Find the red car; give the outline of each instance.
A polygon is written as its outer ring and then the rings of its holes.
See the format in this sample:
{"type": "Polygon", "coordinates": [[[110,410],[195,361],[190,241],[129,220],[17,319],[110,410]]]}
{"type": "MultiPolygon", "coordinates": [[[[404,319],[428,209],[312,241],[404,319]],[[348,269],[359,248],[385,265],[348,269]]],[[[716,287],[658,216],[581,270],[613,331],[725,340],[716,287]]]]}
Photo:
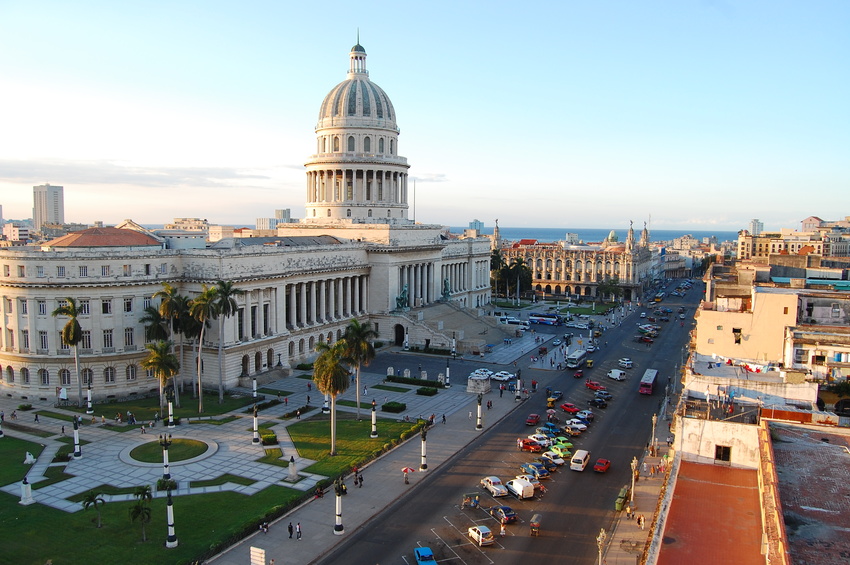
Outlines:
{"type": "Polygon", "coordinates": [[[588,380],[585,382],[585,386],[589,389],[594,391],[605,390],[607,388],[599,383],[600,382],[588,380]]]}
{"type": "Polygon", "coordinates": [[[603,458],[599,458],[593,467],[594,471],[600,473],[604,473],[608,471],[610,467],[611,461],[603,458]]]}
{"type": "Polygon", "coordinates": [[[535,426],[539,424],[540,420],[540,416],[537,414],[530,414],[527,419],[526,421],[526,425],[533,426],[535,426]]]}
{"type": "Polygon", "coordinates": [[[571,403],[565,403],[560,406],[564,411],[565,411],[572,414],[579,412],[581,410],[577,406],[571,403]]]}
{"type": "Polygon", "coordinates": [[[654,341],[651,337],[645,336],[639,336],[637,339],[638,342],[647,343],[651,344],[655,342],[654,341]]]}
{"type": "Polygon", "coordinates": [[[534,453],[542,452],[543,448],[537,441],[530,439],[517,439],[518,446],[521,451],[528,451],[534,453]]]}
{"type": "Polygon", "coordinates": [[[584,377],[584,375],[583,370],[579,370],[575,372],[573,376],[577,379],[584,377]]]}

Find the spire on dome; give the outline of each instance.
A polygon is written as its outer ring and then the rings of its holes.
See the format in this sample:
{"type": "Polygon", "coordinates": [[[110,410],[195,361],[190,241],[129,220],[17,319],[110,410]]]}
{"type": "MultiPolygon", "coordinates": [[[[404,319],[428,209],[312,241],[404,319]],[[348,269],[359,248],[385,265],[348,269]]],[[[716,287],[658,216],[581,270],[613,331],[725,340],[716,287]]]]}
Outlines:
{"type": "Polygon", "coordinates": [[[366,57],[367,55],[364,47],[359,43],[359,27],[357,33],[357,43],[351,48],[350,55],[350,67],[348,77],[351,78],[356,75],[364,75],[368,76],[368,72],[366,69],[366,57]]]}

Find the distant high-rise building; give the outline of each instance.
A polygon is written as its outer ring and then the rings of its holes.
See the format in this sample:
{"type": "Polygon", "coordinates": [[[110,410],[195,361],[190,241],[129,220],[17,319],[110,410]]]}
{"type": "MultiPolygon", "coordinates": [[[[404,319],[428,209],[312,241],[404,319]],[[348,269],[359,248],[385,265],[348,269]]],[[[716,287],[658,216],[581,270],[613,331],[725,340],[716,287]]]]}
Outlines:
{"type": "Polygon", "coordinates": [[[33,216],[34,230],[38,232],[43,224],[64,224],[64,190],[62,186],[53,186],[46,184],[33,187],[34,201],[33,216]]]}
{"type": "Polygon", "coordinates": [[[764,228],[764,223],[757,219],[752,219],[749,224],[749,230],[750,234],[755,236],[759,235],[763,232],[764,228]]]}
{"type": "Polygon", "coordinates": [[[477,219],[474,220],[470,222],[469,223],[469,229],[473,230],[477,230],[479,232],[483,231],[484,226],[483,222],[477,219]]]}
{"type": "Polygon", "coordinates": [[[257,230],[272,230],[276,228],[279,223],[283,223],[280,219],[276,218],[257,218],[255,222],[255,226],[257,230]]]}
{"type": "Polygon", "coordinates": [[[5,223],[5,221],[3,215],[2,205],[0,205],[0,229],[2,229],[2,228],[5,223]]]}
{"type": "Polygon", "coordinates": [[[289,223],[291,220],[291,209],[275,209],[275,219],[279,220],[279,223],[289,223]]]}

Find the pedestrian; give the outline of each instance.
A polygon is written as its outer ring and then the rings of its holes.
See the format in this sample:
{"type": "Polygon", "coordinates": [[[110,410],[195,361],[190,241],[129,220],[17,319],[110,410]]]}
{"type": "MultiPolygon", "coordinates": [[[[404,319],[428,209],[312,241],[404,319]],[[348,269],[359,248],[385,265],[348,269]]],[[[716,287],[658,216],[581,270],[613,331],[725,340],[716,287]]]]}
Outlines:
{"type": "Polygon", "coordinates": [[[146,434],[146,428],[144,424],[142,424],[141,427],[141,434],[146,434]]]}
{"type": "Polygon", "coordinates": [[[310,395],[307,395],[306,398],[306,404],[309,405],[310,403],[310,395]]]}
{"type": "Polygon", "coordinates": [[[296,419],[299,420],[300,420],[300,416],[301,414],[300,410],[297,410],[296,413],[296,419]]]}
{"type": "Polygon", "coordinates": [[[643,462],[642,467],[642,468],[644,475],[647,475],[648,473],[648,466],[646,462],[643,462]]]}
{"type": "Polygon", "coordinates": [[[361,472],[358,477],[358,488],[362,488],[363,484],[363,476],[361,472]]]}
{"type": "Polygon", "coordinates": [[[11,419],[13,420],[17,419],[17,415],[16,410],[12,410],[14,411],[11,414],[11,419]]]}
{"type": "Polygon", "coordinates": [[[364,396],[368,394],[368,390],[367,386],[364,386],[364,396]]]}
{"type": "Polygon", "coordinates": [[[469,411],[468,414],[468,419],[471,420],[472,418],[472,411],[469,411]]]}
{"type": "Polygon", "coordinates": [[[353,482],[354,480],[354,485],[359,487],[359,479],[357,475],[355,473],[354,477],[353,482]]]}
{"type": "Polygon", "coordinates": [[[63,424],[61,427],[61,435],[64,436],[65,434],[65,427],[63,424]]]}
{"type": "Polygon", "coordinates": [[[642,514],[638,516],[638,524],[642,531],[643,530],[645,529],[645,518],[643,514],[642,514]]]}
{"type": "Polygon", "coordinates": [[[289,538],[292,539],[293,535],[294,528],[292,523],[290,522],[289,521],[288,528],[289,538]]]}
{"type": "Polygon", "coordinates": [[[286,397],[284,397],[284,402],[285,406],[288,406],[288,396],[286,397]]]}
{"type": "Polygon", "coordinates": [[[312,385],[309,381],[307,384],[308,392],[311,391],[312,387],[312,385]]]}
{"type": "Polygon", "coordinates": [[[627,519],[631,519],[631,506],[632,505],[628,504],[625,509],[627,519]]]}
{"type": "Polygon", "coordinates": [[[446,416],[444,413],[442,416],[442,423],[445,424],[446,424],[446,416]]]}
{"type": "Polygon", "coordinates": [[[39,416],[37,412],[34,416],[34,421],[35,423],[39,423],[39,416]]]}
{"type": "Polygon", "coordinates": [[[103,414],[101,417],[101,423],[104,424],[105,424],[105,417],[103,414]]]}
{"type": "Polygon", "coordinates": [[[296,526],[296,534],[297,540],[301,541],[302,534],[300,522],[298,522],[296,526]]]}
{"type": "Polygon", "coordinates": [[[504,388],[503,386],[500,386],[499,390],[500,394],[500,399],[503,396],[504,388]]]}
{"type": "Polygon", "coordinates": [[[4,411],[0,411],[0,422],[4,422],[5,420],[5,413],[4,411]]]}
{"type": "Polygon", "coordinates": [[[506,533],[505,523],[503,521],[500,526],[500,535],[501,537],[505,537],[506,533]]]}

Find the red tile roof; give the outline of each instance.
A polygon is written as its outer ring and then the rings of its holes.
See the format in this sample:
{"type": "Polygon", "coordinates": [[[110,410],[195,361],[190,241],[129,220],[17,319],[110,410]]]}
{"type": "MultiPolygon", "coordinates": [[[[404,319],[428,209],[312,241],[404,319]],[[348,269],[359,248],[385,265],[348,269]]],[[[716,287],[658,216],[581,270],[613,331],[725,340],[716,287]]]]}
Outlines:
{"type": "Polygon", "coordinates": [[[110,227],[99,227],[73,232],[45,243],[44,247],[109,247],[150,246],[161,247],[162,245],[156,238],[134,230],[121,229],[110,227]]]}

